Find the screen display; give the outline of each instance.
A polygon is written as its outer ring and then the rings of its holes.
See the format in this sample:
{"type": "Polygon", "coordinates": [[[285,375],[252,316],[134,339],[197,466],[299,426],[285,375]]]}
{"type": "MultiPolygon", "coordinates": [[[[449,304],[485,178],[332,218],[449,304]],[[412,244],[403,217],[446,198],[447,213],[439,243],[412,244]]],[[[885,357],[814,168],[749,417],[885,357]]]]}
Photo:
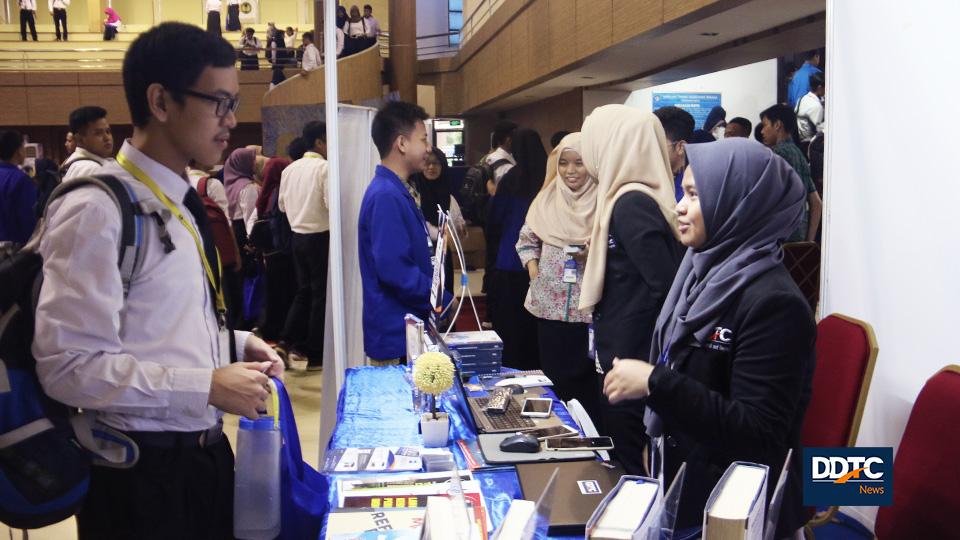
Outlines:
{"type": "Polygon", "coordinates": [[[604,448],[610,448],[614,446],[610,437],[602,437],[578,438],[560,438],[547,440],[547,448],[554,449],[570,449],[583,448],[587,449],[604,448]]]}
{"type": "Polygon", "coordinates": [[[552,399],[535,399],[531,398],[524,401],[522,412],[531,413],[548,413],[551,411],[552,403],[552,399]]]}

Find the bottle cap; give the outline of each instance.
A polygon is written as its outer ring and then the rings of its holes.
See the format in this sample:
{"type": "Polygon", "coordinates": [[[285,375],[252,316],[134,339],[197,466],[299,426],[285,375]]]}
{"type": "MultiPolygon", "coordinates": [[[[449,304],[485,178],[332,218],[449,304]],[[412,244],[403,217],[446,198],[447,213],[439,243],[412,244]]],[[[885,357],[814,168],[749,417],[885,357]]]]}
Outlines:
{"type": "Polygon", "coordinates": [[[251,420],[245,417],[242,417],[239,422],[240,429],[249,430],[261,430],[268,431],[274,429],[274,420],[273,416],[262,416],[255,420],[251,420]]]}

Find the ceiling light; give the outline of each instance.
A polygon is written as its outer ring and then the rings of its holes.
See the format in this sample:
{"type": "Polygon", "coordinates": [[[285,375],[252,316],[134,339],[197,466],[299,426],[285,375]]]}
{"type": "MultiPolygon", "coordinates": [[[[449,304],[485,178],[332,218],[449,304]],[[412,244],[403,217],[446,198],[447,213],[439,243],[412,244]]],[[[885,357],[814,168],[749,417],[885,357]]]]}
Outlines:
{"type": "Polygon", "coordinates": [[[582,76],[581,79],[588,80],[592,80],[596,78],[592,76],[591,76],[582,76]]]}
{"type": "Polygon", "coordinates": [[[715,37],[719,35],[719,33],[717,32],[704,32],[699,34],[700,36],[709,37],[715,37]]]}

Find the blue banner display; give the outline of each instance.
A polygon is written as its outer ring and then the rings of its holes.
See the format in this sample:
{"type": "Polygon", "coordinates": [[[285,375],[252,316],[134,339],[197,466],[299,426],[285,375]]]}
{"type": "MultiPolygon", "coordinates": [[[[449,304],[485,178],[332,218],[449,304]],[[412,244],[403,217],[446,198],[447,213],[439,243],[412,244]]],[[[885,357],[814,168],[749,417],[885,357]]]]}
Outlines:
{"type": "Polygon", "coordinates": [[[656,92],[652,94],[652,109],[655,110],[668,106],[674,106],[686,110],[694,117],[695,123],[695,129],[701,129],[710,111],[713,107],[721,105],[721,93],[658,93],[656,92]]]}
{"type": "Polygon", "coordinates": [[[884,506],[893,504],[893,452],[891,447],[855,447],[851,448],[803,448],[803,502],[805,506],[884,506]]]}

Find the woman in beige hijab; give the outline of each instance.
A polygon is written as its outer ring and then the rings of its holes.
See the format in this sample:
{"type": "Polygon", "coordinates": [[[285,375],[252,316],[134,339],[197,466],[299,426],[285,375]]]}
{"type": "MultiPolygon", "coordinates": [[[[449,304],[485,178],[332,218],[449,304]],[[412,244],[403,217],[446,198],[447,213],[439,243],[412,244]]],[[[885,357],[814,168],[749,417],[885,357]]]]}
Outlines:
{"type": "MultiPolygon", "coordinates": [[[[598,179],[598,201],[591,237],[591,245],[582,286],[579,307],[593,312],[597,365],[603,373],[610,371],[616,358],[648,358],[656,320],[682,257],[682,248],[678,241],[673,178],[671,172],[667,141],[660,121],[652,114],[622,105],[607,105],[596,109],[585,121],[582,130],[582,159],[590,174],[598,179]]],[[[645,474],[642,452],[645,443],[642,401],[623,401],[614,406],[601,397],[600,404],[602,422],[607,434],[613,437],[617,456],[629,474],[645,474]]]]}
{"type": "Polygon", "coordinates": [[[588,351],[590,314],[579,311],[578,306],[587,245],[592,232],[598,192],[596,179],[588,174],[581,155],[580,133],[566,135],[548,156],[545,182],[529,209],[516,246],[521,262],[530,275],[530,284],[524,306],[537,319],[540,366],[554,384],[553,389],[562,400],[578,399],[592,417],[597,419],[599,394],[596,371],[588,351]]]}

